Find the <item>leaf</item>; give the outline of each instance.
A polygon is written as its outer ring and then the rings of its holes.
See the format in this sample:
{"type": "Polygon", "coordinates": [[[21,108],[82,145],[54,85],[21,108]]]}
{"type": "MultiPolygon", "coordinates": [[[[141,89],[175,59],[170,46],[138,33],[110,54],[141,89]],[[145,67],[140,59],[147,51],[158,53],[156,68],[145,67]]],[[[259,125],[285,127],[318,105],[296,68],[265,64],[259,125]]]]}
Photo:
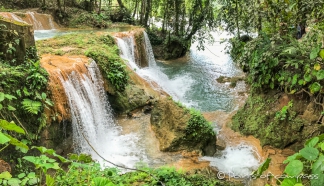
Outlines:
{"type": "Polygon", "coordinates": [[[0,92],[0,102],[2,102],[3,101],[5,97],[3,92],[0,92]]]}
{"type": "Polygon", "coordinates": [[[69,162],[69,160],[65,158],[64,157],[59,155],[54,152],[56,151],[52,149],[48,149],[45,147],[41,147],[43,146],[39,147],[33,146],[32,148],[34,149],[35,148],[39,150],[42,154],[46,153],[54,156],[60,159],[61,162],[66,163],[64,162],[69,162]]]}
{"type": "Polygon", "coordinates": [[[324,79],[324,70],[319,70],[316,74],[317,80],[321,80],[324,79]]]}
{"type": "Polygon", "coordinates": [[[302,156],[298,153],[296,153],[292,155],[287,157],[286,160],[283,161],[284,164],[288,163],[292,161],[300,158],[302,156]]]}
{"type": "Polygon", "coordinates": [[[16,109],[10,105],[7,106],[9,107],[7,107],[9,111],[15,111],[16,109]]]}
{"type": "Polygon", "coordinates": [[[25,173],[21,173],[17,176],[20,180],[21,179],[27,175],[25,173]]]}
{"type": "Polygon", "coordinates": [[[318,159],[313,163],[315,164],[312,164],[312,170],[316,170],[319,169],[320,171],[324,171],[324,155],[321,154],[318,159]]]}
{"type": "Polygon", "coordinates": [[[318,55],[320,49],[317,45],[317,47],[313,48],[310,54],[310,59],[315,59],[318,55]]]}
{"type": "MultiPolygon", "coordinates": [[[[22,158],[34,164],[38,163],[38,159],[36,157],[32,156],[25,156],[22,158]]],[[[29,175],[28,176],[29,178],[29,175]]]]}
{"type": "Polygon", "coordinates": [[[323,60],[324,58],[324,49],[322,49],[319,54],[319,55],[323,60]]]}
{"type": "Polygon", "coordinates": [[[54,178],[47,174],[46,175],[46,185],[49,186],[54,186],[55,185],[55,181],[54,178]]]}
{"type": "Polygon", "coordinates": [[[29,99],[24,99],[22,102],[23,108],[28,112],[34,114],[38,114],[38,111],[39,113],[42,105],[42,103],[38,101],[34,101],[29,99]]]}
{"type": "Polygon", "coordinates": [[[0,133],[0,144],[4,144],[10,141],[10,137],[9,139],[6,135],[1,132],[0,133]]]}
{"type": "Polygon", "coordinates": [[[315,93],[319,91],[321,89],[321,85],[317,82],[315,82],[309,86],[310,90],[311,93],[315,93]]]}
{"type": "Polygon", "coordinates": [[[281,186],[294,186],[297,182],[296,178],[286,178],[282,181],[281,186]]]}
{"type": "Polygon", "coordinates": [[[318,70],[317,71],[321,69],[321,68],[320,64],[316,63],[314,66],[314,70],[318,70]]]}
{"type": "Polygon", "coordinates": [[[306,74],[304,75],[304,79],[306,82],[310,82],[312,80],[312,76],[310,74],[306,74]]]}
{"type": "Polygon", "coordinates": [[[271,158],[267,158],[266,161],[261,164],[257,170],[252,173],[252,175],[257,175],[255,176],[260,177],[265,170],[267,170],[271,161],[271,158]]]}
{"type": "Polygon", "coordinates": [[[35,172],[31,172],[26,176],[31,179],[32,178],[36,178],[36,176],[35,172]]]}
{"type": "Polygon", "coordinates": [[[7,171],[3,172],[0,174],[0,179],[9,179],[13,176],[7,171]]]}
{"type": "Polygon", "coordinates": [[[10,139],[9,143],[15,146],[22,148],[26,150],[29,150],[29,147],[28,146],[17,139],[9,135],[5,135],[9,138],[10,138],[10,139]]]}
{"type": "Polygon", "coordinates": [[[0,127],[6,130],[14,131],[21,134],[25,134],[25,131],[20,127],[15,124],[16,123],[5,121],[7,120],[0,120],[0,127]]]}
{"type": "Polygon", "coordinates": [[[319,153],[318,149],[311,147],[304,147],[301,151],[300,149],[300,153],[305,159],[310,160],[314,160],[318,157],[319,153]]]}
{"type": "Polygon", "coordinates": [[[28,183],[30,185],[36,185],[39,181],[39,179],[35,177],[30,179],[29,178],[28,183]]]}
{"type": "Polygon", "coordinates": [[[91,185],[96,186],[112,186],[116,185],[112,183],[108,178],[102,177],[95,177],[97,178],[93,178],[91,184],[91,185]]]}
{"type": "Polygon", "coordinates": [[[18,99],[16,97],[8,94],[3,95],[9,100],[11,101],[13,99],[18,99]]]}
{"type": "Polygon", "coordinates": [[[21,180],[20,180],[17,178],[10,178],[12,179],[8,180],[8,184],[11,186],[20,186],[21,180]]]}
{"type": "MultiPolygon", "coordinates": [[[[323,167],[323,165],[317,166],[319,164],[317,163],[315,168],[314,164],[312,170],[312,175],[314,176],[311,180],[311,185],[314,186],[322,186],[324,182],[324,175],[322,170],[321,170],[323,167]]],[[[322,157],[320,157],[324,155],[321,155],[319,158],[320,159],[322,159],[322,157]]],[[[323,162],[318,162],[321,163],[323,162]]]]}
{"type": "Polygon", "coordinates": [[[292,85],[295,85],[297,83],[297,79],[299,75],[297,74],[296,74],[293,76],[292,85]]]}
{"type": "Polygon", "coordinates": [[[301,78],[298,82],[299,85],[305,85],[306,82],[302,79],[301,78]]]}
{"type": "Polygon", "coordinates": [[[303,163],[299,160],[294,160],[290,162],[286,167],[284,171],[286,173],[290,176],[296,176],[300,174],[302,172],[303,168],[303,163]]]}
{"type": "Polygon", "coordinates": [[[308,140],[305,142],[305,146],[311,147],[315,147],[315,146],[319,141],[319,137],[316,137],[312,138],[308,140]]]}

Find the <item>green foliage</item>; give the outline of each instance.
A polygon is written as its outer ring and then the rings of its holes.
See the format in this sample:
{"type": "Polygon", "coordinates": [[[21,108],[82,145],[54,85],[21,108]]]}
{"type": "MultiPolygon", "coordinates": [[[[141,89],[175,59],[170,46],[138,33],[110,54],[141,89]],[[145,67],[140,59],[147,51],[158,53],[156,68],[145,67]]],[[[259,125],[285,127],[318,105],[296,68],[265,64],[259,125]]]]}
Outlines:
{"type": "Polygon", "coordinates": [[[288,93],[293,94],[303,89],[308,91],[313,94],[316,93],[321,92],[323,76],[324,70],[320,70],[324,67],[321,65],[322,60],[319,56],[319,42],[317,38],[320,36],[314,33],[306,36],[303,40],[299,41],[290,37],[280,37],[277,35],[270,37],[265,34],[261,34],[260,36],[249,42],[242,49],[240,44],[237,49],[235,44],[233,46],[232,51],[242,51],[238,53],[234,53],[236,61],[244,70],[248,72],[248,83],[250,83],[254,89],[261,90],[280,88],[288,93]]]}
{"type": "Polygon", "coordinates": [[[186,136],[184,137],[188,140],[195,142],[200,142],[203,138],[204,140],[212,138],[211,137],[211,136],[215,136],[215,132],[214,132],[212,127],[210,123],[206,120],[200,112],[194,109],[190,109],[190,114],[191,116],[188,122],[188,123],[185,133],[186,131],[186,136]]]}
{"type": "Polygon", "coordinates": [[[109,27],[111,23],[109,15],[105,12],[99,14],[92,12],[94,13],[90,13],[86,11],[82,11],[77,9],[72,9],[71,12],[71,17],[69,21],[69,26],[72,27],[78,28],[86,26],[91,27],[101,28],[105,28],[109,27]]]}
{"type": "Polygon", "coordinates": [[[0,149],[0,152],[10,145],[9,144],[16,146],[19,149],[23,152],[24,152],[29,149],[27,145],[15,138],[10,135],[9,132],[14,132],[20,134],[25,134],[25,131],[20,127],[15,124],[16,123],[5,121],[7,120],[0,120],[0,144],[5,146],[0,149]]]}
{"type": "Polygon", "coordinates": [[[115,45],[113,46],[113,50],[115,51],[113,55],[111,54],[105,53],[103,50],[107,49],[109,46],[114,45],[112,41],[112,37],[108,35],[104,36],[102,36],[98,39],[104,43],[106,47],[101,48],[103,49],[94,48],[90,48],[85,52],[86,56],[90,57],[96,61],[101,69],[102,69],[103,73],[109,81],[116,89],[120,91],[124,91],[128,82],[129,77],[125,69],[126,67],[119,56],[118,52],[119,52],[115,45]]]}
{"type": "Polygon", "coordinates": [[[275,118],[276,116],[276,119],[284,120],[286,119],[288,115],[287,116],[288,112],[288,109],[292,107],[293,105],[292,99],[291,101],[289,101],[288,105],[283,106],[281,110],[277,112],[276,113],[275,118]]]}
{"type": "MultiPolygon", "coordinates": [[[[285,164],[289,163],[286,167],[284,172],[289,176],[295,177],[295,183],[302,183],[305,185],[309,184],[313,186],[322,185],[324,182],[324,134],[312,138],[306,141],[303,149],[293,155],[288,157],[284,162],[285,164]],[[307,180],[301,178],[299,174],[310,175],[307,180]],[[296,179],[299,176],[300,179],[296,179]]],[[[286,178],[282,182],[282,184],[288,182],[292,181],[286,178]]]]}
{"type": "Polygon", "coordinates": [[[28,112],[34,114],[38,114],[40,111],[42,104],[42,103],[38,101],[34,101],[29,99],[24,99],[22,102],[22,107],[28,112]]]}
{"type": "MultiPolygon", "coordinates": [[[[46,118],[42,113],[45,108],[52,105],[50,100],[46,98],[46,91],[48,75],[46,71],[40,66],[39,58],[35,47],[26,48],[25,56],[19,56],[24,61],[18,65],[14,61],[18,59],[16,55],[11,58],[4,57],[0,55],[0,111],[2,118],[7,120],[21,123],[30,130],[27,134],[30,139],[37,139],[39,133],[44,125],[46,118]],[[34,116],[29,116],[30,112],[34,114],[34,116]],[[24,118],[23,123],[19,120],[24,118]],[[5,107],[2,105],[8,105],[5,107]]],[[[0,43],[10,48],[8,49],[17,47],[19,43],[19,39],[17,35],[16,31],[9,31],[16,35],[0,43]]]]}
{"type": "Polygon", "coordinates": [[[257,170],[252,173],[252,175],[256,178],[260,178],[261,175],[262,177],[262,173],[266,170],[267,170],[270,164],[271,160],[270,158],[267,158],[259,167],[257,170]]]}

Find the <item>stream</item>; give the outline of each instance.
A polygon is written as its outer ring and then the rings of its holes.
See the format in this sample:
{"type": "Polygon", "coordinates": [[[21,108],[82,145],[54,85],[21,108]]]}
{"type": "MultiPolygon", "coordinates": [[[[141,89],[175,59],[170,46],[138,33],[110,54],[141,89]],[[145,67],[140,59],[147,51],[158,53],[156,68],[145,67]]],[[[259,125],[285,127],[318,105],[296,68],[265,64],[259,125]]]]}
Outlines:
{"type": "MultiPolygon", "coordinates": [[[[144,68],[138,67],[134,60],[134,50],[131,46],[132,38],[128,36],[116,39],[121,52],[121,57],[128,61],[128,65],[139,75],[149,82],[155,83],[160,86],[156,89],[161,89],[167,92],[175,101],[179,101],[188,107],[192,107],[203,112],[222,111],[230,113],[238,109],[240,102],[245,99],[237,92],[245,92],[246,88],[244,82],[239,82],[235,88],[230,88],[229,83],[222,84],[217,82],[216,79],[221,76],[233,77],[234,76],[243,76],[244,74],[232,61],[228,54],[225,53],[226,42],[222,43],[220,41],[229,37],[226,33],[221,34],[214,32],[213,35],[216,43],[210,45],[206,45],[206,51],[198,51],[194,42],[187,55],[180,59],[172,61],[155,61],[152,51],[153,50],[145,32],[146,54],[149,60],[149,66],[144,68]]],[[[151,166],[170,164],[181,159],[181,154],[165,153],[159,152],[157,145],[154,144],[156,140],[149,128],[148,118],[134,122],[135,128],[129,127],[122,120],[120,125],[114,123],[112,113],[109,105],[102,104],[100,108],[96,108],[96,104],[106,102],[107,98],[103,95],[102,82],[97,80],[101,78],[97,71],[88,73],[90,77],[76,78],[73,74],[66,79],[61,78],[61,80],[70,103],[74,122],[78,126],[74,126],[74,141],[78,143],[77,151],[92,154],[95,159],[101,162],[100,158],[93,153],[87,146],[86,142],[81,139],[80,135],[83,133],[99,148],[104,157],[111,160],[116,160],[118,164],[130,167],[134,167],[139,162],[143,162],[151,166]],[[115,150],[104,150],[103,146],[110,147],[115,150]],[[86,115],[83,113],[93,113],[93,115],[86,115]],[[87,91],[89,95],[83,96],[87,91]],[[91,85],[93,81],[97,84],[91,85]],[[98,117],[104,117],[97,120],[98,117]]],[[[200,159],[210,161],[210,166],[216,167],[220,171],[229,175],[244,176],[248,175],[260,165],[261,159],[254,147],[244,143],[241,143],[233,145],[227,146],[224,150],[218,153],[216,157],[203,157],[200,159]]],[[[46,30],[40,29],[36,29],[34,33],[35,40],[47,39],[74,32],[88,32],[93,30],[62,30],[50,28],[46,30]]],[[[127,31],[127,27],[114,28],[100,31],[111,32],[122,32],[127,31]]],[[[216,133],[221,132],[222,128],[218,124],[218,120],[213,120],[212,124],[216,133]]],[[[95,63],[90,65],[96,66],[95,63]]]]}

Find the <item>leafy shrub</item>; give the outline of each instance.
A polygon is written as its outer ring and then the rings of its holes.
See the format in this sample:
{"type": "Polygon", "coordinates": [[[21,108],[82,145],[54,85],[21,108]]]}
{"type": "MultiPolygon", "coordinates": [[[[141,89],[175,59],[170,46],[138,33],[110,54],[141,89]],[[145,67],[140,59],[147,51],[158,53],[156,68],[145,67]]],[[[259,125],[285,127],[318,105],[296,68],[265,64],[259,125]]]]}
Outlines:
{"type": "Polygon", "coordinates": [[[284,162],[287,165],[284,171],[287,175],[285,179],[280,183],[283,185],[294,185],[298,183],[302,183],[306,185],[318,186],[324,184],[324,134],[307,140],[303,149],[293,155],[288,157],[284,162]]]}
{"type": "Polygon", "coordinates": [[[211,125],[204,117],[200,112],[194,109],[191,109],[190,112],[191,118],[190,116],[186,130],[186,139],[192,140],[194,144],[195,143],[201,141],[202,139],[207,140],[208,140],[212,137],[216,135],[215,134],[211,125]]]}
{"type": "Polygon", "coordinates": [[[319,36],[316,32],[307,35],[306,37],[299,41],[289,36],[284,36],[275,35],[271,37],[265,34],[261,34],[253,40],[242,46],[242,43],[232,41],[232,46],[231,53],[235,60],[244,70],[248,72],[248,81],[254,89],[264,90],[278,88],[290,93],[295,93],[303,89],[308,91],[312,94],[320,92],[322,87],[324,76],[324,72],[322,63],[323,59],[321,55],[324,51],[320,49],[321,43],[319,40],[319,36]]]}

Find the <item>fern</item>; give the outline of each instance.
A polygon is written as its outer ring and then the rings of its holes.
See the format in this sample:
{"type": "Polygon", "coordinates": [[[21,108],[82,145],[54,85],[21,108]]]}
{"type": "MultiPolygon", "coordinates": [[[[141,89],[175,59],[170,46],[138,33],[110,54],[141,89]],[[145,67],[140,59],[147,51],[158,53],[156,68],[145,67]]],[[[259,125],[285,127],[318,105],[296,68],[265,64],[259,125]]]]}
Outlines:
{"type": "Polygon", "coordinates": [[[29,99],[24,99],[22,102],[23,108],[28,112],[33,114],[37,114],[39,113],[41,109],[42,103],[38,101],[34,101],[29,99]]]}

